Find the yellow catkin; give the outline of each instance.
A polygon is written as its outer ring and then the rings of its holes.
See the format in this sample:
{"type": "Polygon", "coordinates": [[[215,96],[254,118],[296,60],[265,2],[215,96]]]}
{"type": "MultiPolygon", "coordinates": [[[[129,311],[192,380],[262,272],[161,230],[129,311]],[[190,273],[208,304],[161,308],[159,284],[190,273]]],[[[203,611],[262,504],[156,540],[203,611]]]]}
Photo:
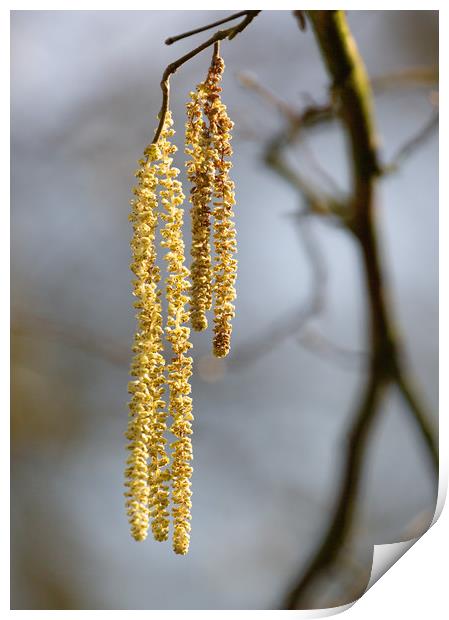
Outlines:
{"type": "Polygon", "coordinates": [[[185,266],[184,245],[182,234],[183,216],[182,204],[184,200],[181,183],[177,179],[180,170],[172,166],[172,156],[178,149],[169,141],[173,133],[171,115],[168,111],[164,130],[158,142],[162,155],[161,178],[160,183],[163,188],[160,193],[162,204],[164,208],[163,218],[165,225],[161,232],[163,238],[162,245],[168,249],[166,256],[168,274],[166,284],[166,290],[168,309],[166,336],[172,347],[173,355],[171,362],[167,367],[169,393],[169,411],[172,418],[171,432],[177,438],[172,444],[172,459],[171,474],[172,482],[173,548],[177,554],[186,554],[189,547],[191,497],[192,449],[190,436],[192,432],[192,401],[189,395],[191,390],[189,382],[192,372],[192,358],[186,354],[191,347],[189,340],[190,330],[187,324],[190,318],[186,307],[190,285],[188,281],[189,271],[185,266]]]}
{"type": "Polygon", "coordinates": [[[233,125],[227,114],[226,106],[222,102],[220,96],[221,89],[220,84],[224,69],[224,61],[219,55],[215,55],[212,62],[206,82],[207,94],[204,111],[209,121],[209,128],[215,172],[213,194],[213,211],[214,223],[213,232],[215,251],[214,278],[213,290],[215,298],[214,313],[214,328],[213,351],[217,357],[225,357],[230,350],[232,327],[232,319],[235,314],[234,301],[236,297],[235,283],[237,272],[237,262],[234,256],[237,251],[235,225],[233,221],[234,189],[234,184],[229,177],[229,171],[232,165],[228,158],[233,154],[230,142],[233,125]]]}
{"type": "Polygon", "coordinates": [[[187,163],[187,176],[191,184],[190,199],[191,204],[192,236],[191,257],[192,255],[191,272],[192,288],[190,297],[191,325],[197,331],[205,330],[208,324],[206,316],[206,312],[211,308],[212,300],[212,277],[210,235],[210,205],[213,189],[214,165],[212,153],[209,129],[203,117],[202,111],[207,93],[205,83],[197,85],[196,91],[190,93],[190,100],[187,104],[186,141],[185,153],[191,157],[187,163]]]}
{"type": "Polygon", "coordinates": [[[158,288],[160,273],[156,263],[155,237],[157,224],[157,187],[159,167],[156,163],[161,154],[158,148],[152,145],[145,150],[146,159],[139,161],[140,167],[136,174],[139,183],[134,189],[135,199],[131,202],[132,208],[130,219],[133,225],[133,236],[131,244],[133,258],[131,269],[137,278],[133,282],[133,294],[137,299],[133,306],[139,311],[136,316],[138,324],[132,349],[134,353],[130,373],[134,378],[129,384],[131,399],[129,406],[130,413],[127,433],[129,454],[126,472],[126,487],[127,509],[132,535],[139,542],[146,538],[151,515],[159,539],[167,538],[168,528],[168,515],[166,507],[168,502],[168,488],[162,483],[168,474],[162,471],[168,461],[165,451],[163,433],[166,427],[165,422],[164,403],[162,399],[164,388],[164,359],[162,355],[162,321],[160,295],[158,288]]]}

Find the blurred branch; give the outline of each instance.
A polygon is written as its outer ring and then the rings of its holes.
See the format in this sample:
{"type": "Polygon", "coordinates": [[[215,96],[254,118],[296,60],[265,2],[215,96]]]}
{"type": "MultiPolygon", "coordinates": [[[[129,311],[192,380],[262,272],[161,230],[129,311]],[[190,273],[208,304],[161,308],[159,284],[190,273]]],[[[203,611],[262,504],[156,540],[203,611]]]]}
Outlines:
{"type": "Polygon", "coordinates": [[[345,453],[342,478],[338,492],[338,498],[327,529],[325,534],[306,570],[298,582],[289,592],[285,602],[285,609],[299,609],[308,608],[307,598],[308,590],[318,577],[328,570],[339,557],[341,549],[345,543],[352,528],[354,516],[357,504],[357,494],[353,491],[359,487],[366,447],[369,437],[369,433],[375,421],[385,386],[382,376],[378,374],[378,370],[372,367],[370,372],[370,376],[359,402],[347,438],[347,445],[345,453]]]}
{"type": "Polygon", "coordinates": [[[434,112],[428,122],[414,135],[401,146],[393,157],[391,162],[384,167],[385,174],[386,173],[396,172],[406,159],[416,152],[416,151],[434,132],[437,128],[439,123],[439,112],[434,112]]]}
{"type": "MultiPolygon", "coordinates": [[[[344,213],[347,201],[340,196],[324,192],[323,190],[318,190],[299,173],[291,167],[283,156],[283,150],[291,144],[297,135],[302,125],[300,122],[290,126],[290,130],[286,132],[282,132],[271,141],[266,149],[264,158],[267,165],[291,185],[297,189],[306,203],[306,208],[312,213],[319,215],[335,215],[342,217],[344,213]]],[[[306,112],[310,113],[311,109],[306,112]]]]}
{"type": "Polygon", "coordinates": [[[439,460],[437,440],[435,436],[435,431],[430,422],[430,417],[422,401],[414,384],[408,375],[404,373],[402,368],[397,368],[395,377],[396,385],[407,406],[407,410],[411,416],[412,422],[415,423],[426,445],[432,460],[436,476],[438,479],[438,464],[439,460]]]}
{"type": "Polygon", "coordinates": [[[129,360],[129,349],[116,343],[109,342],[99,336],[98,331],[92,331],[84,326],[56,323],[48,318],[14,309],[13,314],[12,333],[18,336],[30,336],[60,342],[105,360],[117,366],[128,366],[129,360]]]}
{"type": "Polygon", "coordinates": [[[438,84],[438,69],[435,67],[410,67],[387,74],[371,78],[370,82],[374,93],[379,94],[393,89],[406,88],[415,88],[420,87],[427,88],[438,84]]]}
{"type": "MultiPolygon", "coordinates": [[[[281,113],[287,124],[285,129],[270,141],[266,149],[264,157],[265,163],[299,192],[306,204],[303,214],[328,215],[338,216],[336,221],[341,224],[348,212],[349,201],[337,187],[334,180],[329,174],[317,161],[304,138],[304,131],[332,122],[336,118],[335,107],[331,102],[320,105],[314,102],[301,111],[286,102],[264,85],[255,76],[242,71],[237,77],[244,87],[254,92],[281,113]],[[285,149],[295,143],[300,143],[307,148],[307,156],[310,162],[318,172],[322,180],[333,188],[332,194],[325,194],[322,190],[318,191],[301,173],[288,164],[283,154],[285,149]]],[[[271,327],[263,329],[263,336],[258,336],[241,347],[230,361],[237,367],[250,364],[271,351],[289,336],[301,331],[318,312],[309,312],[309,304],[294,311],[290,311],[280,318],[271,327]]],[[[436,84],[438,77],[437,70],[429,67],[415,67],[372,78],[370,84],[377,94],[396,88],[422,86],[426,87],[436,84]]],[[[298,342],[304,347],[333,362],[344,362],[349,367],[353,367],[357,360],[361,361],[368,355],[363,352],[350,352],[320,338],[311,339],[299,333],[298,342]]],[[[382,167],[381,174],[389,174],[424,142],[437,126],[438,117],[436,113],[423,128],[400,148],[390,164],[382,167]]],[[[345,223],[350,231],[350,220],[345,223]]],[[[308,250],[309,261],[311,256],[308,250]]]]}
{"type": "Polygon", "coordinates": [[[298,112],[296,108],[288,104],[275,93],[259,82],[255,76],[247,72],[241,72],[237,74],[237,78],[242,86],[254,92],[267,101],[271,105],[279,110],[283,116],[291,122],[294,123],[298,117],[298,112]]]}
{"type": "Polygon", "coordinates": [[[302,210],[294,215],[298,222],[298,230],[301,236],[303,244],[312,272],[312,286],[309,298],[300,309],[288,313],[282,318],[277,320],[268,330],[263,330],[267,335],[263,338],[258,337],[244,344],[232,355],[229,368],[237,370],[242,367],[246,367],[264,355],[268,353],[278,344],[290,336],[298,333],[312,317],[317,316],[321,311],[324,304],[327,273],[323,257],[313,236],[308,219],[310,212],[302,210]]]}
{"type": "Polygon", "coordinates": [[[305,31],[307,27],[307,24],[305,16],[305,11],[301,10],[296,10],[292,12],[294,16],[297,19],[298,25],[301,31],[305,31]]]}
{"type": "MultiPolygon", "coordinates": [[[[240,23],[225,30],[219,30],[211,37],[206,41],[177,60],[169,64],[162,75],[162,79],[160,84],[163,96],[161,108],[159,114],[159,123],[152,142],[153,144],[157,143],[163,128],[169,105],[169,82],[170,76],[176,72],[178,68],[209,47],[213,46],[224,39],[232,39],[246,28],[259,13],[261,11],[245,11],[241,14],[246,16],[240,23]]],[[[212,24],[204,27],[167,40],[171,42],[211,28],[216,24],[212,24]]],[[[234,15],[227,20],[222,20],[219,24],[230,19],[234,19],[238,16],[234,15]]]]}
{"type": "Polygon", "coordinates": [[[280,98],[275,93],[259,82],[255,76],[247,72],[240,72],[237,76],[241,84],[246,88],[253,91],[279,110],[288,121],[292,123],[291,136],[292,142],[296,137],[300,130],[313,127],[324,123],[333,120],[335,116],[333,105],[329,102],[319,105],[314,102],[301,111],[286,102],[280,98]]]}
{"type": "Polygon", "coordinates": [[[367,365],[369,361],[369,356],[366,352],[347,349],[336,344],[328,339],[318,331],[310,327],[306,327],[298,336],[298,342],[302,347],[328,361],[335,363],[338,367],[345,366],[347,369],[356,370],[367,365]]]}
{"type": "MultiPolygon", "coordinates": [[[[352,161],[352,192],[346,206],[349,216],[342,218],[342,222],[357,241],[361,253],[369,302],[370,361],[368,378],[348,431],[348,439],[335,506],[321,543],[287,595],[285,605],[288,610],[305,608],[311,585],[336,564],[353,525],[365,454],[371,431],[379,415],[382,397],[389,384],[396,384],[406,401],[427,448],[435,475],[438,476],[438,451],[434,434],[429,422],[429,415],[415,396],[411,380],[405,370],[387,299],[385,278],[382,270],[374,218],[375,186],[381,172],[376,147],[371,88],[363,62],[348,27],[343,11],[308,11],[311,23],[326,66],[332,80],[333,99],[338,102],[339,116],[347,135],[352,161]]],[[[279,161],[268,158],[267,162],[299,191],[303,191],[303,183],[298,183],[290,172],[286,174],[279,161]]]]}
{"type": "MultiPolygon", "coordinates": [[[[335,107],[331,102],[319,105],[315,104],[310,106],[302,112],[279,97],[275,93],[259,82],[255,76],[245,72],[241,72],[237,76],[241,84],[246,88],[253,91],[268,103],[279,110],[285,119],[293,125],[292,132],[292,142],[301,129],[310,128],[330,122],[337,118],[335,107]]],[[[405,87],[414,88],[420,87],[427,88],[438,85],[438,72],[436,68],[430,67],[412,67],[371,78],[370,82],[372,90],[375,94],[380,94],[405,87]]],[[[434,129],[438,119],[436,113],[417,135],[423,134],[423,140],[434,129]]]]}

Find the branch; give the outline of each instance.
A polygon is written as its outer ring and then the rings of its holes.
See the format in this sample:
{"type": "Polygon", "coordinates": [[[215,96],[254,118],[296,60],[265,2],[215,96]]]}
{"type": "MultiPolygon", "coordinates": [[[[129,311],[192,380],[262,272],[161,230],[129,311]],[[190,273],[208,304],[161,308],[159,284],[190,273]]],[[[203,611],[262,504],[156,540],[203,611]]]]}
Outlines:
{"type": "Polygon", "coordinates": [[[165,40],[165,45],[170,45],[178,41],[196,34],[203,32],[212,28],[247,15],[253,11],[241,11],[205,26],[194,29],[181,34],[176,36],[170,37],[165,40]]]}
{"type": "Polygon", "coordinates": [[[298,25],[301,31],[306,31],[307,25],[306,19],[305,16],[305,11],[301,10],[296,10],[292,12],[294,16],[297,19],[298,25]]]}
{"type": "MultiPolygon", "coordinates": [[[[157,143],[163,128],[169,105],[169,77],[176,72],[178,68],[209,47],[222,40],[227,39],[231,40],[248,26],[260,11],[244,11],[245,18],[237,25],[222,31],[218,31],[206,41],[177,60],[167,66],[162,76],[162,79],[160,84],[163,96],[161,108],[159,114],[159,124],[152,142],[153,144],[157,143]]],[[[187,36],[193,33],[187,33],[183,35],[179,35],[178,39],[187,36]]],[[[213,25],[208,25],[203,30],[213,27],[213,25]]],[[[236,18],[235,14],[232,19],[236,18]]]]}
{"type": "Polygon", "coordinates": [[[407,406],[407,410],[411,415],[412,420],[416,425],[422,436],[425,443],[432,462],[433,468],[438,478],[439,460],[437,442],[435,436],[435,430],[430,422],[429,416],[425,409],[420,397],[410,378],[398,368],[396,376],[396,385],[407,406]]]}
{"type": "Polygon", "coordinates": [[[436,67],[412,67],[395,71],[386,75],[382,75],[371,78],[371,85],[373,90],[377,95],[392,89],[405,88],[414,88],[419,87],[428,88],[438,83],[438,71],[436,67]]]}
{"type": "Polygon", "coordinates": [[[343,11],[309,11],[309,15],[322,56],[332,81],[333,97],[337,104],[341,121],[346,132],[352,160],[352,191],[348,205],[351,217],[345,224],[358,242],[362,257],[369,303],[370,361],[369,374],[363,396],[349,429],[349,439],[344,458],[343,470],[335,506],[321,543],[306,567],[286,597],[285,605],[287,609],[303,609],[311,585],[335,565],[346,542],[353,525],[365,453],[371,430],[380,412],[381,397],[389,384],[396,383],[404,396],[423,436],[432,461],[434,472],[438,472],[438,459],[435,439],[428,426],[428,418],[410,390],[410,383],[401,362],[402,358],[393,328],[386,292],[385,280],[381,265],[376,230],[374,224],[374,198],[375,184],[381,172],[377,154],[371,89],[365,67],[351,34],[343,11]]]}
{"type": "Polygon", "coordinates": [[[428,122],[414,135],[402,145],[393,157],[391,162],[384,167],[384,173],[388,174],[397,171],[402,163],[416,151],[434,132],[437,129],[439,121],[439,112],[434,112],[428,122]]]}
{"type": "Polygon", "coordinates": [[[298,335],[298,342],[302,347],[324,359],[337,365],[341,370],[342,366],[349,370],[360,370],[360,368],[364,368],[369,360],[367,352],[347,349],[336,344],[315,329],[309,327],[298,335]]]}
{"type": "Polygon", "coordinates": [[[246,73],[241,73],[238,77],[243,86],[254,91],[269,103],[279,110],[287,122],[286,128],[270,141],[266,149],[264,158],[266,164],[297,189],[306,202],[308,209],[316,214],[331,214],[344,217],[346,202],[332,178],[316,161],[310,149],[303,139],[302,143],[306,148],[307,155],[313,167],[317,170],[324,181],[332,186],[332,194],[325,194],[323,190],[319,191],[298,172],[291,167],[282,156],[283,150],[297,142],[303,137],[303,131],[326,123],[336,118],[332,103],[327,103],[323,105],[312,104],[299,111],[295,109],[263,85],[254,77],[246,73]]]}
{"type": "Polygon", "coordinates": [[[293,124],[298,118],[298,111],[282,99],[275,93],[259,82],[256,77],[248,72],[241,72],[237,74],[237,78],[244,87],[253,91],[264,99],[271,105],[279,110],[284,117],[293,124]]]}
{"type": "Polygon", "coordinates": [[[51,341],[60,342],[91,355],[98,357],[114,365],[121,367],[129,365],[129,348],[107,338],[99,336],[98,332],[77,324],[55,323],[52,319],[39,315],[29,313],[14,307],[12,311],[14,318],[11,329],[14,334],[19,336],[23,335],[46,339],[51,341]]]}
{"type": "Polygon", "coordinates": [[[264,337],[258,336],[253,340],[245,344],[235,352],[230,361],[230,369],[237,370],[241,367],[246,367],[268,353],[277,345],[291,335],[296,334],[306,325],[308,321],[319,314],[324,306],[327,272],[323,257],[318,245],[313,237],[307,218],[310,213],[306,211],[301,211],[295,215],[298,223],[298,229],[312,272],[312,290],[309,298],[300,309],[288,313],[274,322],[272,326],[264,329],[264,337]]]}
{"type": "Polygon", "coordinates": [[[338,499],[325,534],[319,547],[315,552],[305,572],[297,583],[288,594],[285,601],[285,609],[302,609],[309,608],[306,602],[308,590],[311,584],[338,559],[339,553],[351,530],[357,506],[357,494],[360,484],[363,460],[371,429],[375,420],[385,385],[376,368],[372,368],[369,379],[348,432],[348,438],[342,476],[339,486],[338,499]]]}
{"type": "MultiPolygon", "coordinates": [[[[280,112],[287,123],[286,129],[270,142],[265,153],[265,162],[301,194],[308,205],[308,212],[327,216],[331,212],[344,220],[348,207],[342,193],[326,170],[321,167],[304,139],[304,131],[333,121],[336,117],[336,110],[332,103],[318,105],[314,102],[304,110],[300,111],[282,99],[249,73],[241,72],[237,77],[243,86],[257,94],[280,112]],[[307,147],[307,155],[310,162],[320,174],[321,178],[334,188],[333,195],[340,195],[339,199],[330,198],[319,192],[287,163],[281,152],[291,144],[299,140],[303,147],[307,147]]],[[[303,308],[290,312],[281,317],[261,336],[246,344],[237,354],[234,359],[236,366],[251,364],[263,355],[267,354],[289,335],[296,333],[303,329],[315,313],[309,313],[307,304],[303,308]]],[[[370,83],[374,93],[380,93],[395,88],[423,86],[427,87],[437,82],[437,70],[426,67],[415,67],[372,78],[370,83]]],[[[298,334],[298,342],[305,348],[331,361],[346,364],[350,369],[370,358],[366,352],[348,351],[326,340],[317,333],[310,339],[310,332],[298,334]]],[[[436,127],[437,119],[433,118],[399,150],[392,163],[382,169],[383,174],[393,172],[398,164],[414,151],[436,127]]]]}

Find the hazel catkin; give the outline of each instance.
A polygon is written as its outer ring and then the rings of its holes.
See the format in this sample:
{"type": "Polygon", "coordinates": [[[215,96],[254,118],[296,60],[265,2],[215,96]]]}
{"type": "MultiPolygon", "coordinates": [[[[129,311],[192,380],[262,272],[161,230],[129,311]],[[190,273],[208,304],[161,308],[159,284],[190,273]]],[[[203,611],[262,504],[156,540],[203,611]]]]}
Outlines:
{"type": "Polygon", "coordinates": [[[152,145],[145,152],[146,158],[139,161],[140,167],[136,174],[139,183],[133,190],[135,197],[131,203],[132,209],[130,220],[133,225],[133,235],[131,243],[133,257],[131,268],[135,276],[133,283],[133,294],[136,298],[134,306],[138,311],[136,316],[138,325],[132,349],[134,353],[130,373],[134,378],[129,384],[130,401],[128,429],[126,434],[129,453],[126,471],[126,485],[127,511],[133,537],[138,541],[146,539],[150,516],[150,503],[153,503],[153,514],[160,518],[160,510],[150,499],[154,496],[155,474],[168,462],[165,454],[163,433],[165,421],[164,404],[162,398],[164,387],[164,358],[162,354],[162,320],[160,296],[158,289],[160,274],[156,262],[155,238],[157,223],[157,196],[156,192],[158,168],[156,161],[161,155],[160,150],[152,145]],[[151,471],[147,462],[151,455],[151,471]]]}
{"type": "Polygon", "coordinates": [[[235,315],[234,301],[236,297],[235,285],[237,273],[237,261],[234,257],[237,251],[235,225],[233,221],[234,185],[228,174],[232,164],[228,159],[232,155],[231,138],[232,123],[220,98],[221,89],[220,84],[225,66],[223,59],[215,53],[206,82],[207,95],[204,110],[209,122],[209,129],[212,148],[212,159],[215,172],[213,182],[213,232],[215,255],[213,292],[215,300],[214,311],[214,328],[213,351],[217,357],[225,357],[230,351],[232,328],[232,319],[235,315]]]}
{"type": "Polygon", "coordinates": [[[190,285],[188,281],[189,271],[185,265],[184,246],[182,235],[183,215],[182,204],[184,200],[181,183],[176,179],[180,171],[172,166],[172,155],[177,151],[176,146],[170,143],[170,138],[173,134],[171,114],[168,112],[166,122],[167,130],[163,132],[159,141],[163,162],[161,183],[161,201],[164,211],[162,215],[165,225],[161,232],[163,238],[162,245],[168,249],[166,256],[168,276],[166,282],[166,293],[168,305],[166,336],[171,345],[173,356],[167,367],[167,382],[169,389],[169,411],[172,421],[170,430],[176,439],[171,445],[172,451],[171,479],[172,483],[173,549],[177,554],[186,554],[189,546],[191,495],[192,449],[190,436],[192,432],[192,400],[189,395],[191,390],[189,381],[192,373],[192,358],[186,354],[191,347],[188,323],[190,316],[186,308],[190,285]]]}
{"type": "Polygon", "coordinates": [[[190,100],[187,104],[186,141],[186,153],[191,158],[186,162],[187,176],[191,184],[190,199],[191,204],[192,236],[191,254],[192,258],[191,269],[192,286],[190,303],[191,313],[191,325],[196,331],[201,331],[207,328],[206,312],[211,308],[212,298],[212,275],[210,237],[210,203],[213,191],[214,166],[209,128],[203,116],[202,110],[207,93],[205,86],[202,82],[197,86],[196,91],[190,93],[190,100]]]}

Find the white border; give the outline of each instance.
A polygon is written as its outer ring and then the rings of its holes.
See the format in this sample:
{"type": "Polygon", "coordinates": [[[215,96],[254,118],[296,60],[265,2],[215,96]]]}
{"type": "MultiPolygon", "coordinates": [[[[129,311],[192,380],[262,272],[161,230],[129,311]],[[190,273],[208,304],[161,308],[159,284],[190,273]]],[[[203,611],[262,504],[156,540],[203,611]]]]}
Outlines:
{"type": "MultiPolygon", "coordinates": [[[[383,578],[346,612],[350,619],[376,620],[386,614],[390,617],[439,617],[446,604],[446,580],[449,524],[448,509],[425,536],[388,571],[388,578],[383,578]]],[[[3,47],[0,63],[2,73],[1,122],[3,141],[1,179],[4,196],[0,231],[3,237],[0,247],[2,253],[3,291],[9,291],[9,214],[6,206],[9,201],[9,10],[142,10],[161,9],[161,4],[146,2],[88,2],[84,1],[72,2],[43,2],[38,8],[35,2],[10,2],[0,13],[0,39],[3,47]]],[[[390,2],[363,3],[345,2],[343,7],[331,3],[314,1],[314,8],[321,9],[343,8],[350,10],[440,10],[440,52],[442,73],[440,79],[441,136],[449,136],[449,128],[446,120],[447,86],[446,72],[448,23],[449,9],[441,8],[442,3],[395,2],[393,7],[390,2]]],[[[73,618],[124,617],[148,617],[177,618],[182,614],[183,618],[210,617],[211,611],[122,611],[118,610],[42,611],[11,611],[10,613],[28,618],[69,615],[73,618]]],[[[440,279],[441,308],[440,335],[441,348],[440,369],[441,401],[440,410],[446,412],[448,367],[447,360],[448,328],[444,317],[449,317],[447,275],[440,279]]],[[[0,305],[5,339],[2,343],[2,374],[6,408],[9,404],[9,307],[4,303],[0,305]]],[[[323,612],[292,612],[268,610],[264,611],[213,611],[213,616],[254,618],[263,616],[272,619],[291,614],[297,617],[323,617],[323,612]]],[[[440,148],[440,205],[449,206],[446,143],[443,139],[440,148]]],[[[445,208],[440,210],[440,263],[443,274],[448,262],[448,246],[443,238],[443,231],[449,231],[449,217],[445,208]]],[[[2,607],[5,611],[9,609],[9,561],[4,552],[1,579],[1,593],[2,607]]],[[[443,446],[441,452],[441,467],[439,505],[437,512],[441,511],[447,489],[448,455],[443,446]]],[[[5,484],[5,493],[9,496],[9,445],[8,432],[1,434],[6,445],[2,452],[2,474],[5,484]]],[[[9,509],[1,511],[3,550],[9,548],[9,509]]],[[[440,417],[440,444],[447,446],[448,425],[446,415],[440,417]]],[[[220,1],[213,4],[214,10],[239,10],[243,8],[220,1]]],[[[210,10],[210,5],[203,2],[188,2],[192,10],[210,10]]],[[[186,10],[184,3],[163,4],[165,10],[186,10]]],[[[276,2],[276,10],[295,9],[290,3],[276,2]]],[[[257,8],[274,9],[271,3],[259,2],[257,8]]]]}

